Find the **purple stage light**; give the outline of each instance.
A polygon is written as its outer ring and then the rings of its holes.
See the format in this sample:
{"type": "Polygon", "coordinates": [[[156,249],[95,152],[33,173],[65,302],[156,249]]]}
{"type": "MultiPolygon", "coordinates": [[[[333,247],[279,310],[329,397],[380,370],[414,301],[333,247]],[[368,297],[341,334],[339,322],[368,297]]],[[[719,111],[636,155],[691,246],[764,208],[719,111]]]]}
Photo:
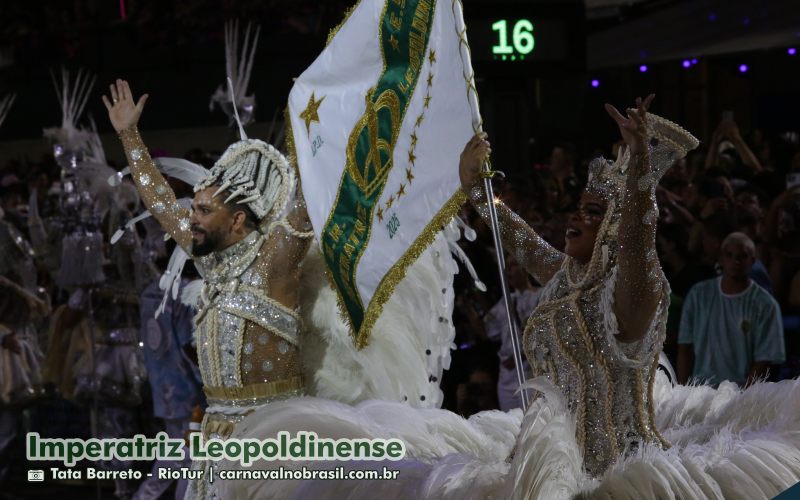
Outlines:
{"type": "Polygon", "coordinates": [[[741,64],[739,67],[739,71],[742,73],[746,73],[748,70],[749,69],[747,65],[745,64],[741,64]]]}
{"type": "Polygon", "coordinates": [[[639,70],[641,73],[647,72],[648,68],[646,65],[640,65],[639,70]]]}
{"type": "Polygon", "coordinates": [[[689,60],[685,60],[682,62],[682,66],[685,68],[689,68],[691,66],[691,62],[689,60]]]}
{"type": "Polygon", "coordinates": [[[788,48],[787,51],[788,55],[793,56],[796,54],[796,48],[792,47],[793,48],[788,48]]]}
{"type": "Polygon", "coordinates": [[[691,63],[692,65],[697,64],[698,60],[695,58],[694,57],[691,61],[691,63]]]}
{"type": "Polygon", "coordinates": [[[594,88],[595,88],[599,87],[600,83],[599,80],[595,79],[594,78],[591,82],[591,86],[594,88]]]}

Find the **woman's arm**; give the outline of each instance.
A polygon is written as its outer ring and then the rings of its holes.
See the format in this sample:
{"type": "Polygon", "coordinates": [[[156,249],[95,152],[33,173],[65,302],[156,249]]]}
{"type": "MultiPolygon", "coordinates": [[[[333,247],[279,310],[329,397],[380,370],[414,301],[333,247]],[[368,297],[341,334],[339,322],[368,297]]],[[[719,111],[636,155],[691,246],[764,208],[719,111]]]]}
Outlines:
{"type": "MultiPolygon", "coordinates": [[[[517,260],[543,286],[560,268],[565,256],[544,240],[521,218],[497,199],[495,203],[501,237],[506,250],[512,253],[517,260]]],[[[480,180],[479,171],[491,151],[485,132],[474,136],[466,145],[460,160],[460,175],[462,188],[468,195],[471,202],[486,223],[490,225],[489,209],[485,191],[480,180]]]]}
{"type": "Polygon", "coordinates": [[[618,254],[617,258],[618,268],[614,292],[614,309],[619,325],[619,340],[623,342],[633,342],[643,338],[657,310],[661,297],[660,289],[661,281],[660,267],[655,247],[657,212],[653,186],[640,186],[640,180],[651,171],[647,146],[646,113],[654,96],[650,94],[644,102],[637,98],[637,109],[626,109],[627,117],[623,117],[613,106],[607,104],[606,109],[619,126],[622,136],[629,148],[631,157],[626,180],[625,192],[621,201],[621,211],[618,254]],[[652,217],[650,211],[656,211],[652,217]]]}

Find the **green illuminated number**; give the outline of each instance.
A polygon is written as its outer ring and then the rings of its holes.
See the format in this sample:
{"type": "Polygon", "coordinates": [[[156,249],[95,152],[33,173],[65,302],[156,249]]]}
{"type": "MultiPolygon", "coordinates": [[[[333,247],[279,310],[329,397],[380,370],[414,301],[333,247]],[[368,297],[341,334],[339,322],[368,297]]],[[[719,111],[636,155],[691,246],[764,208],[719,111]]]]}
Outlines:
{"type": "Polygon", "coordinates": [[[492,47],[493,54],[509,54],[513,53],[513,48],[508,43],[508,37],[507,28],[508,24],[506,20],[500,20],[493,24],[492,27],[493,31],[498,31],[499,39],[499,44],[492,47]]]}
{"type": "MultiPolygon", "coordinates": [[[[514,25],[512,32],[512,38],[513,46],[509,45],[508,34],[508,21],[503,19],[492,24],[492,30],[498,32],[498,44],[492,47],[492,54],[502,56],[505,61],[505,56],[514,54],[515,52],[523,56],[530,54],[534,50],[535,44],[535,39],[533,34],[534,26],[531,21],[524,19],[518,20],[514,25]]],[[[512,56],[512,60],[517,59],[512,56]]]]}
{"type": "Polygon", "coordinates": [[[513,30],[513,44],[515,48],[520,54],[525,55],[529,54],[534,50],[535,40],[532,33],[534,28],[533,24],[530,21],[522,19],[516,23],[513,30]]]}

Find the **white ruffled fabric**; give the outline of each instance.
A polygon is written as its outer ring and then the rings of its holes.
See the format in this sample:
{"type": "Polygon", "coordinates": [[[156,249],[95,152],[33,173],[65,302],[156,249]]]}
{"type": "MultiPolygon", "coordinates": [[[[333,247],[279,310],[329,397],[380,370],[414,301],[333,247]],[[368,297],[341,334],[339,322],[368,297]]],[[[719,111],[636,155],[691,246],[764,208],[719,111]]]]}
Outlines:
{"type": "MultiPolygon", "coordinates": [[[[311,467],[325,470],[342,464],[346,469],[380,470],[384,467],[401,471],[396,481],[220,481],[215,484],[223,498],[377,498],[484,499],[493,498],[600,499],[681,498],[748,499],[771,498],[800,481],[800,380],[789,380],[776,383],[758,383],[743,391],[728,383],[716,389],[705,386],[671,386],[660,373],[654,391],[657,420],[662,434],[674,445],[668,451],[645,445],[629,457],[622,457],[600,478],[591,478],[582,471],[582,456],[575,440],[575,423],[556,388],[540,378],[530,384],[545,396],[537,399],[522,420],[520,412],[483,412],[466,420],[444,410],[412,408],[397,402],[368,401],[352,406],[317,398],[300,398],[269,405],[246,418],[238,427],[235,437],[273,438],[281,429],[293,433],[304,429],[329,438],[401,438],[407,445],[407,458],[399,462],[293,462],[289,463],[263,462],[253,464],[252,468],[263,469],[311,467]]],[[[239,464],[224,464],[222,468],[241,468],[239,464]]]]}

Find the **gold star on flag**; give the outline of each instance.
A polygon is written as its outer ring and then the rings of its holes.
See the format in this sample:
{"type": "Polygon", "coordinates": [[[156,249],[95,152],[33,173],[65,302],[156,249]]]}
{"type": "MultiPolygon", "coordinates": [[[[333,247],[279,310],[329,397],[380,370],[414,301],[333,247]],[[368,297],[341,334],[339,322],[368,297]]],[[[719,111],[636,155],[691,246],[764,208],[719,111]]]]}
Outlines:
{"type": "Polygon", "coordinates": [[[434,76],[433,73],[429,73],[427,80],[427,84],[429,87],[432,86],[432,81],[434,76]]]}
{"type": "Polygon", "coordinates": [[[318,114],[319,107],[326,97],[324,96],[316,101],[314,92],[313,91],[310,97],[309,102],[305,110],[299,115],[301,119],[306,123],[307,131],[310,135],[310,124],[313,122],[320,122],[318,114]]]}
{"type": "Polygon", "coordinates": [[[415,164],[416,157],[414,154],[413,150],[410,150],[408,154],[408,162],[413,165],[415,164]]]}
{"type": "Polygon", "coordinates": [[[411,136],[411,142],[412,148],[416,147],[418,139],[415,132],[412,132],[411,136]]]}
{"type": "Polygon", "coordinates": [[[378,207],[377,211],[377,215],[379,222],[382,222],[384,216],[383,211],[383,207],[378,207]]]}
{"type": "Polygon", "coordinates": [[[404,195],[405,195],[405,184],[402,184],[401,182],[397,195],[398,199],[399,198],[404,195]]]}
{"type": "Polygon", "coordinates": [[[391,208],[392,205],[394,201],[394,195],[391,195],[387,201],[386,206],[387,209],[391,208]]]}
{"type": "Polygon", "coordinates": [[[430,50],[429,55],[429,57],[428,57],[431,64],[434,64],[436,61],[436,54],[435,50],[430,50]]]}
{"type": "Polygon", "coordinates": [[[406,168],[405,171],[407,180],[410,184],[414,177],[410,168],[406,168]]]}
{"type": "Polygon", "coordinates": [[[416,125],[414,126],[418,127],[420,126],[424,118],[424,114],[420,114],[417,119],[416,121],[416,125]]]}
{"type": "Polygon", "coordinates": [[[431,98],[430,94],[429,94],[425,96],[424,101],[424,107],[428,109],[429,105],[431,98]]]}
{"type": "Polygon", "coordinates": [[[391,34],[390,37],[389,41],[392,46],[394,50],[399,51],[399,42],[394,35],[395,34],[391,34]]]}

